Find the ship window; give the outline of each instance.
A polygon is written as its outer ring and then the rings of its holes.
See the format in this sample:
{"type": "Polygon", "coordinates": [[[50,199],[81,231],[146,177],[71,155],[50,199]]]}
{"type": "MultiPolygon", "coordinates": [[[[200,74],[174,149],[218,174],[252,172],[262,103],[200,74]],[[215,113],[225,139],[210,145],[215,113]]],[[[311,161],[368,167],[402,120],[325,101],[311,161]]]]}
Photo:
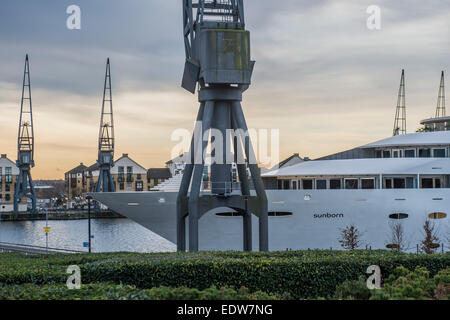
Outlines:
{"type": "Polygon", "coordinates": [[[327,189],[327,181],[325,180],[316,180],[316,189],[327,189]]]}
{"type": "Polygon", "coordinates": [[[426,148],[424,149],[419,149],[419,157],[422,158],[427,158],[431,156],[431,150],[426,148]]]}
{"type": "Polygon", "coordinates": [[[281,190],[282,190],[282,180],[277,180],[278,187],[277,185],[278,188],[276,189],[281,190]]]}
{"type": "Polygon", "coordinates": [[[394,183],[394,189],[404,189],[405,187],[405,179],[403,178],[395,178],[393,179],[394,183]]]}
{"type": "Polygon", "coordinates": [[[227,217],[236,217],[243,216],[243,214],[238,212],[224,212],[223,213],[219,213],[215,214],[218,216],[227,217]]]}
{"type": "Polygon", "coordinates": [[[381,150],[377,150],[376,153],[376,158],[382,158],[382,151],[381,150]]]}
{"type": "Polygon", "coordinates": [[[441,188],[441,179],[439,178],[435,178],[434,181],[434,187],[437,188],[441,188]]]}
{"type": "Polygon", "coordinates": [[[445,149],[443,148],[441,149],[433,149],[433,157],[440,158],[445,158],[445,149]]]}
{"type": "Polygon", "coordinates": [[[384,150],[383,153],[383,158],[389,158],[391,157],[391,153],[390,150],[384,150]]]}
{"type": "Polygon", "coordinates": [[[421,188],[427,189],[429,188],[433,188],[433,179],[431,178],[422,178],[421,183],[421,188]]]}
{"type": "Polygon", "coordinates": [[[385,189],[392,189],[393,185],[392,187],[392,179],[385,179],[385,189]]]}
{"type": "Polygon", "coordinates": [[[291,216],[294,214],[291,212],[268,212],[268,216],[291,216]]]}
{"type": "Polygon", "coordinates": [[[404,151],[404,157],[407,158],[414,158],[415,156],[415,149],[408,149],[404,151]]]}
{"type": "Polygon", "coordinates": [[[358,189],[358,179],[345,179],[345,189],[358,189]]]}
{"type": "Polygon", "coordinates": [[[395,158],[400,158],[401,156],[401,150],[393,150],[392,153],[392,157],[395,158]]]}
{"type": "Polygon", "coordinates": [[[292,181],[292,188],[293,190],[297,190],[297,181],[292,181]]]}
{"type": "Polygon", "coordinates": [[[283,189],[285,190],[289,190],[290,188],[290,180],[283,180],[283,189]]]}
{"type": "Polygon", "coordinates": [[[341,179],[330,179],[330,189],[341,189],[341,179]]]}
{"type": "Polygon", "coordinates": [[[414,183],[414,178],[410,177],[407,177],[406,180],[406,188],[411,189],[415,188],[414,183]]]}
{"type": "Polygon", "coordinates": [[[309,179],[306,179],[302,180],[303,189],[308,190],[314,189],[313,188],[313,180],[309,179]]]}
{"type": "Polygon", "coordinates": [[[371,178],[369,179],[361,179],[361,185],[362,189],[375,189],[375,179],[371,178]]]}
{"type": "Polygon", "coordinates": [[[390,214],[389,217],[391,219],[404,219],[408,218],[408,214],[404,213],[392,213],[394,214],[390,214]]]}
{"type": "Polygon", "coordinates": [[[435,213],[431,213],[427,216],[431,219],[443,219],[447,217],[447,214],[442,212],[433,212],[435,213]]]}

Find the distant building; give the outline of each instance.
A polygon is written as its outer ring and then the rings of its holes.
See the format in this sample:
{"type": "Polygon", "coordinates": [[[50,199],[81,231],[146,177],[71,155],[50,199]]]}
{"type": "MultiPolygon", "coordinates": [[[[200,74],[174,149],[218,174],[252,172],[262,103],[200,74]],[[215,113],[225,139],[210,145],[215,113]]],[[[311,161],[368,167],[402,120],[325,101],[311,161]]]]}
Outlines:
{"type": "MultiPolygon", "coordinates": [[[[7,154],[1,154],[0,161],[0,212],[8,212],[13,211],[13,206],[15,187],[19,173],[19,170],[15,162],[7,158],[7,154]]],[[[27,211],[27,205],[26,198],[24,198],[19,205],[19,211],[27,211]]]]}
{"type": "MultiPolygon", "coordinates": [[[[128,156],[128,154],[123,154],[122,157],[115,161],[111,171],[117,192],[121,192],[144,191],[148,190],[147,183],[147,170],[128,156]]],[[[66,188],[69,202],[72,202],[70,206],[73,206],[73,202],[78,197],[84,197],[85,193],[95,191],[96,184],[99,176],[99,169],[98,164],[94,164],[88,167],[81,163],[80,165],[66,173],[66,188]]]]}
{"type": "Polygon", "coordinates": [[[295,154],[280,162],[280,163],[273,167],[269,170],[263,170],[266,171],[270,171],[280,169],[282,168],[291,166],[305,161],[307,159],[302,159],[297,152],[295,154]]]}
{"type": "Polygon", "coordinates": [[[147,190],[150,191],[151,189],[173,177],[170,169],[168,168],[152,168],[147,171],[147,190]]]}
{"type": "Polygon", "coordinates": [[[65,173],[65,178],[67,195],[69,200],[72,200],[78,197],[80,197],[88,191],[88,187],[86,173],[87,167],[81,162],[80,165],[65,173]]]}

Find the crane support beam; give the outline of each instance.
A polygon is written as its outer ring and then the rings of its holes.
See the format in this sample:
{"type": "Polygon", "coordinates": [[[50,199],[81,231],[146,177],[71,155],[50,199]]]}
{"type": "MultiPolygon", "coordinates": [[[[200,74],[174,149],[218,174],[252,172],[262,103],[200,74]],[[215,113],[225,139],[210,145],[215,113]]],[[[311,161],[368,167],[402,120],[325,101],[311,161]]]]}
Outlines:
{"type": "Polygon", "coordinates": [[[241,103],[243,94],[250,85],[255,62],[250,59],[250,32],[245,30],[243,0],[183,0],[183,33],[185,40],[186,62],[181,86],[193,94],[199,84],[198,99],[200,103],[195,130],[202,137],[209,137],[205,140],[192,136],[190,149],[177,199],[177,250],[199,251],[202,246],[199,235],[199,220],[211,210],[223,207],[229,208],[242,215],[243,251],[252,251],[252,215],[258,217],[259,225],[259,251],[269,251],[268,224],[268,210],[267,197],[253,150],[241,103]],[[204,154],[208,145],[216,144],[221,137],[223,141],[219,142],[221,154],[214,148],[211,154],[212,159],[210,184],[212,190],[207,193],[201,192],[203,182],[205,163],[204,154]],[[240,187],[236,187],[231,180],[232,172],[232,164],[229,159],[236,164],[240,187]],[[236,133],[233,138],[234,158],[226,143],[230,131],[236,133]],[[251,194],[247,169],[251,174],[251,179],[256,195],[251,194]],[[219,137],[213,136],[212,132],[220,132],[219,137]],[[238,160],[238,153],[243,156],[238,160]]]}

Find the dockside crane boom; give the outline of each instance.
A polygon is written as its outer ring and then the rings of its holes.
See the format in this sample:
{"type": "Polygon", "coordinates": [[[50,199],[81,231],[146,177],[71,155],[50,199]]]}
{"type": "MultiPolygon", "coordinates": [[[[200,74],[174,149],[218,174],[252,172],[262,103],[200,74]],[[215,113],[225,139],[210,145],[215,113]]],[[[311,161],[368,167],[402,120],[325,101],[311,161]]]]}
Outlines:
{"type": "Polygon", "coordinates": [[[22,94],[19,123],[18,136],[18,151],[16,164],[19,170],[19,174],[15,185],[14,202],[14,212],[18,214],[20,201],[25,197],[30,198],[32,205],[31,209],[34,213],[36,210],[36,196],[33,181],[31,175],[31,168],[35,166],[34,159],[34,130],[32,109],[31,86],[30,77],[29,58],[27,53],[25,60],[24,75],[23,79],[22,94]]]}
{"type": "Polygon", "coordinates": [[[442,117],[446,117],[445,97],[445,90],[444,75],[444,71],[442,71],[441,76],[440,88],[439,88],[437,105],[436,112],[436,118],[442,117]]]}
{"type": "Polygon", "coordinates": [[[398,96],[395,119],[394,123],[393,136],[401,135],[402,134],[406,134],[406,111],[405,88],[405,72],[406,71],[402,70],[400,85],[398,96]]]}
{"type": "Polygon", "coordinates": [[[99,167],[99,175],[95,190],[95,192],[115,192],[115,185],[112,178],[111,169],[114,165],[114,145],[115,141],[114,132],[114,125],[113,112],[112,97],[111,76],[110,59],[107,59],[103,95],[102,110],[101,114],[99,134],[98,145],[98,158],[97,163],[99,167]]]}

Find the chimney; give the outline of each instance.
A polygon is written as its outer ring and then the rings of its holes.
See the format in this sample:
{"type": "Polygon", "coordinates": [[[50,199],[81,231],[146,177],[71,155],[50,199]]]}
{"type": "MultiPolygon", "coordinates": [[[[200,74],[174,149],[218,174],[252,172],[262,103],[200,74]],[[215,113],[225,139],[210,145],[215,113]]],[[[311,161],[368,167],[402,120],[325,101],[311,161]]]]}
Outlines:
{"type": "Polygon", "coordinates": [[[1,158],[7,158],[7,154],[1,154],[1,158]]]}
{"type": "Polygon", "coordinates": [[[122,153],[124,154],[121,156],[126,157],[128,158],[128,153],[122,153]]]}

